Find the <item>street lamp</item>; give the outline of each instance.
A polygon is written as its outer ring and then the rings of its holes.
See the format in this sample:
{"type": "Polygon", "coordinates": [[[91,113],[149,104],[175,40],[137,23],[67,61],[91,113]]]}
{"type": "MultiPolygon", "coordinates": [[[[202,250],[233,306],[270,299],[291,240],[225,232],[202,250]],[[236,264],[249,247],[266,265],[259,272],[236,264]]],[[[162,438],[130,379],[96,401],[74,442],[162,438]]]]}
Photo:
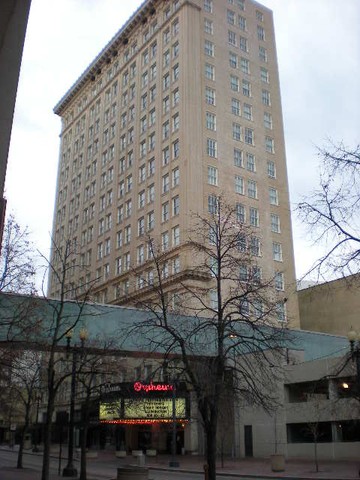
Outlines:
{"type": "Polygon", "coordinates": [[[80,343],[81,341],[80,347],[74,346],[70,346],[71,339],[73,334],[72,330],[69,330],[66,335],[67,344],[66,347],[66,353],[67,357],[72,353],[71,387],[70,398],[70,411],[69,422],[68,445],[68,462],[66,466],[63,470],[63,477],[77,477],[77,470],[73,464],[74,442],[74,421],[75,405],[76,383],[76,375],[77,357],[79,353],[82,356],[85,342],[88,337],[88,333],[85,329],[81,329],[79,333],[80,343]]]}
{"type": "Polygon", "coordinates": [[[350,352],[352,360],[356,362],[356,373],[357,395],[359,395],[360,393],[360,334],[353,330],[352,330],[348,332],[348,338],[350,345],[350,352]]]}

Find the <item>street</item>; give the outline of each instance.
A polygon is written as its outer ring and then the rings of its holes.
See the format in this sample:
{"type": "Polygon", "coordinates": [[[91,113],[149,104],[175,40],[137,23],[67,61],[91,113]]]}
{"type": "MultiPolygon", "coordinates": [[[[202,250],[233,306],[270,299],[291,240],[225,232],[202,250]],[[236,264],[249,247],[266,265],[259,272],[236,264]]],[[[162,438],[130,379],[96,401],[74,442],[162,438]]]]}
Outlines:
{"type": "MultiPolygon", "coordinates": [[[[115,459],[111,461],[103,461],[99,459],[95,460],[88,460],[87,467],[88,479],[91,480],[115,479],[117,474],[117,469],[119,462],[115,459]]],[[[203,472],[195,473],[191,473],[163,470],[159,470],[151,469],[149,473],[149,480],[168,480],[171,475],[173,480],[203,480],[204,476],[203,472]]],[[[15,467],[17,459],[17,451],[12,451],[0,450],[0,480],[14,479],[29,478],[28,476],[23,477],[23,471],[18,471],[12,476],[5,476],[3,469],[7,467],[15,467]]],[[[42,463],[42,456],[29,453],[25,453],[23,460],[24,469],[31,469],[39,472],[39,475],[32,476],[34,480],[39,480],[42,463]]],[[[59,462],[57,458],[51,456],[50,468],[51,478],[57,478],[59,462]]],[[[66,460],[62,458],[60,473],[66,464],[66,460]]],[[[232,475],[231,478],[237,479],[248,480],[244,477],[238,476],[238,477],[232,475]]],[[[218,480],[229,478],[224,475],[218,474],[218,480]]],[[[79,468],[78,461],[75,465],[79,468]]]]}

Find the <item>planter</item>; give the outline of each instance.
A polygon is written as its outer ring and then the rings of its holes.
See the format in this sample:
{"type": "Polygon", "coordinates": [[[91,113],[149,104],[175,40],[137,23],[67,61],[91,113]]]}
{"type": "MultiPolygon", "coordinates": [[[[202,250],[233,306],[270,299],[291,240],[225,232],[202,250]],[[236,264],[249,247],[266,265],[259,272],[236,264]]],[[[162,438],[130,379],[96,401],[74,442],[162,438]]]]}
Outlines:
{"type": "Polygon", "coordinates": [[[281,472],[285,470],[285,456],[282,454],[275,454],[270,456],[271,462],[271,470],[274,472],[281,472]]]}
{"type": "Polygon", "coordinates": [[[127,466],[117,468],[117,480],[148,480],[148,468],[136,466],[129,465],[127,466]]]}
{"type": "Polygon", "coordinates": [[[125,450],[118,450],[120,451],[116,451],[115,454],[117,458],[124,458],[128,455],[127,454],[125,450]]]}

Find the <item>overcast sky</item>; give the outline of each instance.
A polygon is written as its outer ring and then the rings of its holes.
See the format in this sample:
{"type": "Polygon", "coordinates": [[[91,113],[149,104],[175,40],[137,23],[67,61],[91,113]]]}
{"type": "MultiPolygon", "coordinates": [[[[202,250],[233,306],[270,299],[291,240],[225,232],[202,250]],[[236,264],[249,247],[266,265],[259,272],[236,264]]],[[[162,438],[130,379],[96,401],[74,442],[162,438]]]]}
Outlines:
{"type": "MultiPolygon", "coordinates": [[[[8,200],[8,213],[14,213],[21,226],[28,226],[37,247],[45,256],[49,254],[59,149],[60,120],[53,112],[53,108],[88,65],[143,1],[137,0],[32,0],[23,57],[8,165],[6,184],[6,196],[8,200]]],[[[315,146],[324,146],[328,137],[353,146],[359,142],[360,108],[360,0],[264,0],[260,2],[273,10],[279,63],[290,192],[292,207],[318,184],[318,159],[315,146]]],[[[304,230],[293,213],[295,258],[298,278],[304,274],[319,252],[306,241],[304,230]]]]}

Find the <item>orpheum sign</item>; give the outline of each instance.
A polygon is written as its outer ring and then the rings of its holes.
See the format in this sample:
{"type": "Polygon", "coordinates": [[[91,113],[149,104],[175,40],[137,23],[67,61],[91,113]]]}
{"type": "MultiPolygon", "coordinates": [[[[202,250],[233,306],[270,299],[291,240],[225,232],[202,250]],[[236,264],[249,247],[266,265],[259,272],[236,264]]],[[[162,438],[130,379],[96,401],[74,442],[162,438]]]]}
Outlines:
{"type": "Polygon", "coordinates": [[[173,417],[173,400],[175,403],[175,415],[177,420],[186,421],[187,415],[187,402],[183,391],[177,391],[176,399],[174,393],[174,385],[166,383],[145,383],[138,381],[132,384],[127,384],[127,393],[123,390],[119,396],[110,398],[105,400],[100,403],[99,419],[103,422],[118,423],[122,423],[132,421],[137,422],[148,421],[153,423],[171,420],[173,417]]]}

